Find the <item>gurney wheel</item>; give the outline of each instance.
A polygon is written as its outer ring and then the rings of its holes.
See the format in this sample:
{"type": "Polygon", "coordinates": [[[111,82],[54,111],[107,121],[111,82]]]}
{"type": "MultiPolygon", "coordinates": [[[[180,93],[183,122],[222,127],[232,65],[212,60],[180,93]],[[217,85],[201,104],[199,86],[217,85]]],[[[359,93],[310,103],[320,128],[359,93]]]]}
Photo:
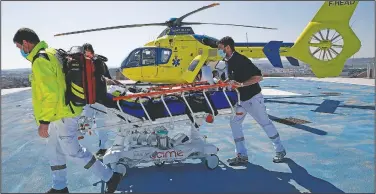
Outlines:
{"type": "Polygon", "coordinates": [[[208,156],[207,155],[205,162],[205,163],[208,169],[209,168],[211,170],[215,169],[219,164],[219,159],[217,155],[213,154],[212,154],[208,156]]]}
{"type": "Polygon", "coordinates": [[[154,162],[154,164],[158,167],[160,167],[164,165],[165,164],[164,160],[163,162],[154,162]]]}

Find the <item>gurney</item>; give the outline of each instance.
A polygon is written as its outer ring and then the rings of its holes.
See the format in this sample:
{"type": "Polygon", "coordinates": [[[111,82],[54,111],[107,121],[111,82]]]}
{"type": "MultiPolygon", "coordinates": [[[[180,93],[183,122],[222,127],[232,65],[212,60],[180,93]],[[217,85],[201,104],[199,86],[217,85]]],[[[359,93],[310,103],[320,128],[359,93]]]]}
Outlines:
{"type": "MultiPolygon", "coordinates": [[[[237,95],[235,91],[225,91],[227,92],[219,91],[207,91],[205,92],[197,92],[185,94],[184,96],[174,95],[165,95],[159,98],[144,98],[143,102],[139,102],[138,103],[139,99],[132,101],[118,100],[119,104],[117,108],[126,114],[137,118],[155,121],[157,119],[162,118],[173,117],[181,115],[189,114],[191,109],[193,113],[197,113],[201,112],[210,113],[213,115],[217,115],[219,109],[228,109],[232,107],[237,101],[237,95]],[[230,103],[226,100],[226,94],[229,99],[230,103]]],[[[116,98],[111,94],[107,94],[107,97],[111,99],[116,98]]]]}
{"type": "Polygon", "coordinates": [[[117,171],[125,174],[127,168],[131,168],[141,163],[153,162],[157,166],[161,166],[166,163],[181,162],[187,159],[201,159],[209,169],[213,169],[217,167],[219,163],[217,152],[220,150],[212,144],[206,142],[206,137],[199,136],[199,128],[205,119],[208,123],[213,123],[217,116],[229,115],[234,114],[234,105],[239,102],[239,94],[237,89],[231,90],[227,88],[232,86],[224,82],[213,85],[207,85],[206,83],[198,82],[200,83],[174,85],[151,87],[146,90],[142,91],[133,88],[134,93],[130,94],[131,88],[126,88],[126,92],[121,95],[112,93],[107,93],[107,99],[103,104],[107,109],[105,112],[114,114],[123,121],[117,125],[115,141],[112,146],[103,157],[103,162],[109,165],[117,171]],[[169,131],[187,124],[190,128],[191,132],[190,136],[180,132],[173,137],[169,137],[169,131]]]}

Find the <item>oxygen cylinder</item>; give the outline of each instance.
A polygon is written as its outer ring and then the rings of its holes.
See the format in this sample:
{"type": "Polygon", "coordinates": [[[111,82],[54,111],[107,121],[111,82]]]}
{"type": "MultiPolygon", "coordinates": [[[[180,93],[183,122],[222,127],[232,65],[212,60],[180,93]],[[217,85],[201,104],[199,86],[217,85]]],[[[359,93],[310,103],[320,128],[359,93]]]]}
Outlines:
{"type": "Polygon", "coordinates": [[[156,136],[155,132],[153,132],[148,136],[147,141],[149,146],[157,146],[157,134],[156,136]]]}
{"type": "Polygon", "coordinates": [[[136,132],[132,131],[131,136],[131,144],[133,145],[137,145],[137,141],[140,134],[139,135],[138,131],[134,131],[136,132]]]}
{"type": "Polygon", "coordinates": [[[145,131],[141,133],[140,133],[137,139],[137,144],[140,145],[147,145],[147,132],[145,131]]]}

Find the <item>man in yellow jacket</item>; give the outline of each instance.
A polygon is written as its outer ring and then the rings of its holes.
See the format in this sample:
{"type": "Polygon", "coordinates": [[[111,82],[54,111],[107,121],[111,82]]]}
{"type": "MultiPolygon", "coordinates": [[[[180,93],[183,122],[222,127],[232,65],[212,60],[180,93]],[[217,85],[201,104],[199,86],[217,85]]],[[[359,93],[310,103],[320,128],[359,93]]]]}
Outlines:
{"type": "Polygon", "coordinates": [[[65,104],[65,91],[66,89],[65,76],[62,69],[62,65],[55,55],[57,50],[48,47],[45,41],[40,41],[38,36],[33,30],[26,28],[21,28],[15,34],[13,41],[20,50],[22,56],[32,63],[32,73],[31,77],[32,95],[32,103],[39,134],[41,138],[48,138],[48,154],[52,175],[52,188],[46,193],[69,193],[67,186],[66,155],[76,163],[87,169],[106,182],[106,193],[114,193],[118,185],[122,178],[122,174],[114,172],[100,161],[95,158],[88,150],[80,145],[77,138],[78,120],[79,116],[82,112],[82,107],[77,107],[72,104],[70,106],[65,104]]]}

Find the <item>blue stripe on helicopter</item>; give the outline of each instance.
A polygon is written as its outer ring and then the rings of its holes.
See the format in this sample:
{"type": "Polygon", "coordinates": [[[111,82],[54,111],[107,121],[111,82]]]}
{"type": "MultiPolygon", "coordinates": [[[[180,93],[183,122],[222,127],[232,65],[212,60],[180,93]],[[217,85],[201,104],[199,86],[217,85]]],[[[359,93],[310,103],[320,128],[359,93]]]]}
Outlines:
{"type": "MultiPolygon", "coordinates": [[[[291,47],[295,44],[293,43],[283,43],[283,41],[271,41],[267,43],[256,42],[246,43],[235,43],[234,47],[263,47],[263,52],[270,62],[274,67],[283,68],[281,57],[279,53],[280,46],[281,47],[291,47]]],[[[202,41],[206,38],[207,39],[206,44],[213,44],[218,41],[218,40],[212,37],[204,35],[198,35],[196,34],[192,36],[199,41],[203,43],[205,43],[202,41]]],[[[298,60],[292,57],[286,57],[289,62],[292,66],[299,66],[299,64],[298,60]]]]}
{"type": "Polygon", "coordinates": [[[286,57],[288,61],[289,61],[292,66],[299,66],[299,61],[296,59],[292,57],[286,57]]]}
{"type": "MultiPolygon", "coordinates": [[[[269,43],[261,42],[252,42],[248,43],[235,43],[235,45],[233,46],[238,47],[263,47],[270,43],[269,41],[269,43]]],[[[282,43],[280,47],[291,47],[295,44],[293,43],[282,43]]],[[[272,40],[271,42],[273,42],[272,40]]]]}
{"type": "MultiPolygon", "coordinates": [[[[293,43],[283,43],[283,41],[271,41],[267,43],[235,43],[235,47],[263,47],[263,51],[265,55],[273,66],[279,68],[283,68],[282,62],[280,54],[280,47],[291,47],[295,44],[293,43]]],[[[299,61],[292,57],[286,57],[290,64],[294,66],[299,66],[299,61]]]]}

